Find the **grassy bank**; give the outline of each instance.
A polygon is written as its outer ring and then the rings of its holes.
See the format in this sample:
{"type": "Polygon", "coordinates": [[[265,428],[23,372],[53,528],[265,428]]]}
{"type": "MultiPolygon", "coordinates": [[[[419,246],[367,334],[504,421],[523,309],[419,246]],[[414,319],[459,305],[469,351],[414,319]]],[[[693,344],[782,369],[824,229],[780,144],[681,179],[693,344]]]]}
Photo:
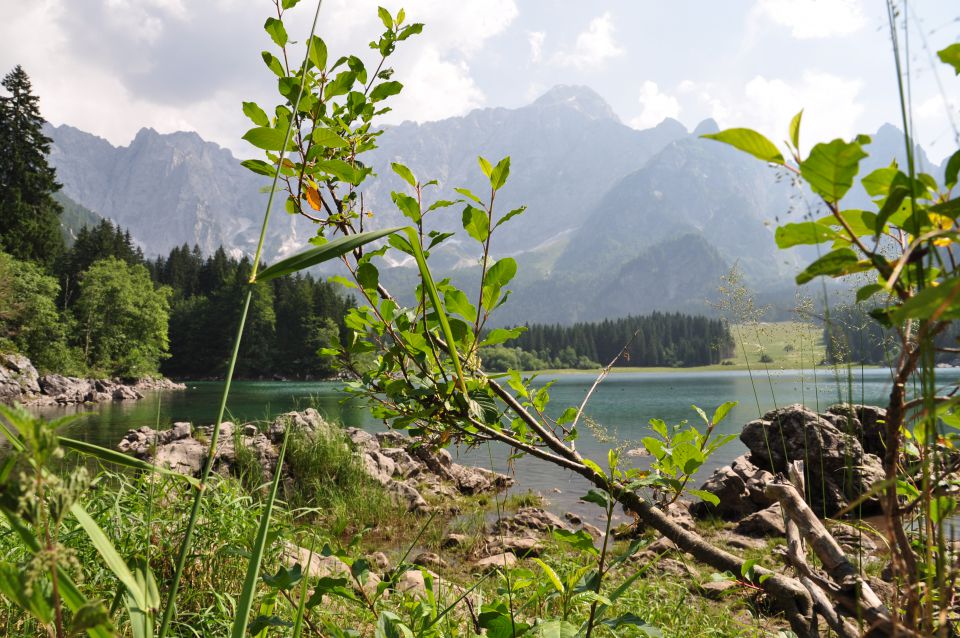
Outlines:
{"type": "MultiPolygon", "coordinates": [[[[612,369],[611,373],[639,372],[660,374],[741,370],[788,370],[811,369],[825,360],[826,352],[822,330],[810,324],[794,321],[782,322],[765,322],[754,324],[735,324],[730,327],[736,343],[736,352],[720,364],[686,367],[651,367],[617,366],[612,369]]],[[[592,373],[587,370],[561,369],[549,369],[536,372],[553,374],[592,373]]]]}
{"type": "MultiPolygon", "coordinates": [[[[281,499],[273,509],[273,528],[264,553],[256,595],[261,623],[251,636],[289,636],[301,600],[307,598],[303,636],[379,636],[383,616],[393,614],[415,626],[430,621],[430,631],[416,634],[425,638],[503,634],[486,627],[486,634],[476,631],[482,611],[510,599],[516,623],[534,623],[536,618],[560,618],[578,626],[588,618],[594,598],[576,592],[596,558],[596,550],[546,535],[537,560],[523,558],[513,569],[488,571],[476,568],[477,548],[488,537],[491,512],[506,518],[519,508],[539,505],[542,498],[533,493],[434,499],[431,514],[410,514],[362,471],[360,457],[341,430],[334,428],[316,438],[292,436],[288,449],[288,467],[296,476],[282,482],[281,499]],[[410,561],[423,552],[434,553],[440,562],[424,573],[410,561]],[[453,532],[466,540],[452,548],[444,539],[453,532]],[[442,613],[469,589],[470,605],[460,603],[442,613]],[[302,576],[295,563],[321,566],[302,576]],[[562,595],[556,588],[552,576],[570,584],[562,595]],[[347,565],[342,572],[330,568],[331,564],[347,565]],[[315,593],[327,586],[326,596],[315,593]]],[[[615,608],[644,622],[618,630],[619,636],[768,636],[783,624],[766,615],[765,601],[751,589],[734,585],[714,600],[701,596],[703,585],[713,580],[713,574],[684,562],[683,556],[642,548],[656,539],[652,532],[639,544],[639,551],[609,572],[602,591],[609,597],[626,583],[615,608]]],[[[229,635],[265,499],[264,478],[251,458],[240,458],[235,475],[211,478],[195,532],[195,542],[182,578],[176,621],[170,635],[188,637],[229,635]]],[[[173,571],[194,489],[181,479],[94,466],[68,452],[60,469],[64,478],[78,482],[67,490],[90,514],[120,556],[132,566],[145,566],[161,600],[173,571]],[[75,478],[89,472],[90,481],[75,478]]],[[[86,599],[105,602],[117,636],[136,636],[113,570],[72,518],[51,529],[55,559],[73,579],[86,599]]],[[[50,594],[50,583],[37,556],[26,550],[6,521],[0,527],[0,636],[48,636],[48,630],[14,604],[8,585],[18,585],[23,591],[50,594]]],[[[612,556],[627,550],[631,541],[619,541],[610,547],[612,556]]],[[[46,489],[52,494],[60,483],[48,476],[46,489]]]]}

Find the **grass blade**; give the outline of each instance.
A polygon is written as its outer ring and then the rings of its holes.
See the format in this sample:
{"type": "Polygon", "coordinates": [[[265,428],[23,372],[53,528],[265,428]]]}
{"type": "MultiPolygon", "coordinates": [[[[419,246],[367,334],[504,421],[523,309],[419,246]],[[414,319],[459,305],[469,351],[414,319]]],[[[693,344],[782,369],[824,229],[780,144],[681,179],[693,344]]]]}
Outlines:
{"type": "Polygon", "coordinates": [[[280,261],[266,268],[256,276],[256,282],[262,282],[293,273],[341,256],[363,245],[399,231],[403,227],[394,227],[376,231],[371,231],[343,236],[280,261]]]}
{"type": "Polygon", "coordinates": [[[290,431],[292,427],[289,423],[285,429],[283,442],[279,454],[269,496],[265,504],[252,554],[249,560],[243,589],[237,605],[237,609],[232,632],[232,638],[244,638],[246,633],[260,571],[262,560],[266,545],[273,508],[281,478],[284,458],[290,431]]]}
{"type": "Polygon", "coordinates": [[[75,502],[71,507],[70,511],[79,523],[113,574],[124,584],[138,606],[142,609],[147,609],[147,600],[143,589],[111,542],[97,523],[80,503],[75,502]]]}
{"type": "Polygon", "coordinates": [[[416,230],[410,227],[405,227],[404,229],[422,277],[426,289],[439,319],[448,351],[454,365],[462,392],[466,398],[468,394],[458,352],[447,316],[431,273],[427,265],[424,253],[417,234],[416,230]]]}
{"type": "Polygon", "coordinates": [[[120,452],[86,442],[65,437],[59,437],[59,444],[63,447],[87,455],[95,457],[106,462],[150,473],[156,473],[177,478],[186,481],[197,488],[200,483],[196,478],[155,465],[120,452]]]}

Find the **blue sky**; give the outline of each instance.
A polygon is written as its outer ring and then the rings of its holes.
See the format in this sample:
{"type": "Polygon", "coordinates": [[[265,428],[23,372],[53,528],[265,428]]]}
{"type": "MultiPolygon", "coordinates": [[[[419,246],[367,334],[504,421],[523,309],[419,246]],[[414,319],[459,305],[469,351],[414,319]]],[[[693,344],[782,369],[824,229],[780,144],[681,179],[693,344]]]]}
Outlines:
{"type": "MultiPolygon", "coordinates": [[[[423,36],[411,41],[396,57],[397,78],[408,86],[389,119],[426,121],[464,114],[473,108],[522,106],[555,84],[585,84],[603,96],[625,123],[643,129],[671,116],[691,128],[709,116],[725,126],[749,125],[781,140],[791,115],[804,107],[804,139],[808,142],[874,130],[884,122],[899,122],[886,4],[877,0],[708,0],[576,2],[560,0],[384,0],[389,8],[405,7],[408,18],[428,24],[423,36]]],[[[258,57],[269,42],[260,27],[273,8],[271,0],[36,0],[8,5],[0,29],[0,70],[21,63],[33,79],[45,115],[56,124],[67,123],[105,137],[115,144],[126,144],[142,125],[163,131],[190,129],[243,155],[250,153],[239,138],[248,126],[239,109],[242,99],[270,102],[272,78],[258,57]]],[[[934,51],[960,39],[960,7],[950,0],[916,0],[896,5],[909,17],[914,117],[918,138],[937,161],[957,147],[954,124],[960,120],[960,81],[944,65],[930,63],[934,51]]],[[[363,50],[377,32],[376,3],[363,0],[324,0],[319,31],[334,52],[363,50]]],[[[314,1],[304,0],[290,15],[290,37],[302,39],[308,30],[314,1]]]]}

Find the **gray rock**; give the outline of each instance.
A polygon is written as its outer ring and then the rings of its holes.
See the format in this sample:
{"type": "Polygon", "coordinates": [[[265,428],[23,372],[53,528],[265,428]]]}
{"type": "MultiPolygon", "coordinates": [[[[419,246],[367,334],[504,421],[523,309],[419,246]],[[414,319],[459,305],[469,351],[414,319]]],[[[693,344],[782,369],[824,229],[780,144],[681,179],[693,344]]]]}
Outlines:
{"type": "Polygon", "coordinates": [[[750,461],[758,467],[769,468],[777,472],[786,472],[788,462],[799,460],[806,461],[807,482],[811,508],[819,514],[831,516],[868,490],[878,475],[871,459],[865,457],[864,451],[855,434],[843,432],[831,420],[846,423],[851,419],[831,414],[826,418],[799,405],[794,405],[766,413],[762,418],[745,425],[739,439],[750,449],[750,461]]]}
{"type": "Polygon", "coordinates": [[[719,499],[719,503],[714,505],[705,501],[700,501],[693,504],[690,509],[691,514],[701,518],[713,513],[727,519],[739,518],[757,510],[757,506],[751,499],[744,478],[733,470],[732,466],[723,466],[715,471],[699,489],[715,494],[719,499]]]}
{"type": "Polygon", "coordinates": [[[474,562],[472,566],[473,571],[478,572],[485,572],[497,569],[508,569],[516,566],[518,561],[516,555],[511,552],[504,552],[483,558],[474,562]]]}
{"type": "Polygon", "coordinates": [[[464,534],[453,533],[449,533],[441,540],[441,547],[445,549],[458,549],[466,547],[470,543],[471,539],[470,537],[464,534]]]}
{"type": "Polygon", "coordinates": [[[785,525],[782,511],[779,502],[765,509],[749,515],[739,521],[734,530],[736,534],[761,537],[770,536],[785,536],[785,525]]]}
{"type": "Polygon", "coordinates": [[[0,354],[0,403],[11,403],[15,401],[22,402],[40,393],[41,389],[37,371],[28,358],[17,354],[0,354]]]}
{"type": "Polygon", "coordinates": [[[537,557],[541,555],[544,550],[544,546],[542,542],[536,538],[530,537],[500,537],[492,536],[487,538],[487,543],[488,553],[497,554],[508,552],[512,553],[520,557],[537,557]]]}
{"type": "Polygon", "coordinates": [[[506,534],[511,533],[520,536],[529,536],[532,531],[538,535],[546,533],[553,529],[569,529],[571,527],[554,514],[541,508],[531,507],[522,507],[511,517],[500,519],[494,525],[494,531],[506,534]]]}
{"type": "Polygon", "coordinates": [[[448,568],[450,565],[437,554],[432,552],[421,552],[413,558],[411,562],[415,565],[435,570],[444,569],[448,568]]]}

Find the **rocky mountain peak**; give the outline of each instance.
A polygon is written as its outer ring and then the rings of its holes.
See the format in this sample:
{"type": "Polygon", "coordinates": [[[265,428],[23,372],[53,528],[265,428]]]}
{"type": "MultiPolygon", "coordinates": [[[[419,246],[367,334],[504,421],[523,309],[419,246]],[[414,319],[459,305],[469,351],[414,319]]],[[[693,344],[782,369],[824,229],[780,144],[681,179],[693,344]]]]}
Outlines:
{"type": "Polygon", "coordinates": [[[547,91],[531,104],[532,108],[544,109],[565,108],[572,109],[584,115],[590,119],[608,119],[619,122],[619,118],[607,102],[591,88],[580,85],[557,85],[547,91]]]}
{"type": "Polygon", "coordinates": [[[698,124],[693,131],[693,136],[698,137],[703,135],[716,133],[720,131],[720,129],[716,121],[712,118],[707,118],[698,124]]]}

